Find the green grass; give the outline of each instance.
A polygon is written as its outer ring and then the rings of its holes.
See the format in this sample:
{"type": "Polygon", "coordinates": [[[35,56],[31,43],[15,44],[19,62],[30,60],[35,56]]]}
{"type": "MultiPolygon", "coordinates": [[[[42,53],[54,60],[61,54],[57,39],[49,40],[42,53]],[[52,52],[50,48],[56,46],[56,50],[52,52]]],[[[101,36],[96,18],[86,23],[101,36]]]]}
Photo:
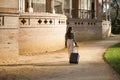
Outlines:
{"type": "Polygon", "coordinates": [[[116,71],[120,74],[120,43],[112,46],[106,51],[104,56],[106,60],[115,70],[116,71]]]}

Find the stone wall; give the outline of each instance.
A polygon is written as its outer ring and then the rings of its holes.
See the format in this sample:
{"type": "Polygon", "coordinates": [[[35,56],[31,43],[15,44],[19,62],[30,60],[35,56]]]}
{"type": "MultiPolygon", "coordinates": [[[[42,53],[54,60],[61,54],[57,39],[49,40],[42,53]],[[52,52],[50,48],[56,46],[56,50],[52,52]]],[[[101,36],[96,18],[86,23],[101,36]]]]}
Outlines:
{"type": "Polygon", "coordinates": [[[73,32],[74,30],[76,40],[79,41],[96,40],[101,39],[102,39],[102,23],[96,20],[92,20],[91,18],[91,20],[87,20],[75,19],[69,19],[68,22],[68,27],[73,27],[73,32]]]}
{"type": "Polygon", "coordinates": [[[73,29],[75,33],[76,42],[77,41],[83,41],[94,40],[98,40],[102,38],[102,34],[101,31],[102,33],[101,27],[97,26],[93,26],[89,27],[87,26],[83,26],[85,27],[73,27],[73,29]]]}
{"type": "Polygon", "coordinates": [[[102,21],[102,31],[103,39],[105,37],[109,37],[111,34],[111,22],[109,21],[102,21]]]}
{"type": "Polygon", "coordinates": [[[18,0],[0,0],[0,7],[9,8],[17,8],[18,6],[18,0]]]}
{"type": "Polygon", "coordinates": [[[0,0],[0,12],[5,13],[18,13],[18,0],[0,0]]]}
{"type": "Polygon", "coordinates": [[[19,20],[20,24],[19,35],[19,54],[22,55],[35,55],[42,54],[53,51],[59,50],[64,48],[65,46],[64,44],[65,42],[66,23],[66,17],[63,15],[51,14],[45,13],[41,14],[37,13],[31,14],[27,13],[25,14],[21,14],[19,20]]]}
{"type": "Polygon", "coordinates": [[[50,27],[44,28],[45,27],[37,28],[20,28],[19,39],[20,39],[19,42],[19,51],[21,52],[18,52],[22,55],[31,55],[42,54],[44,53],[53,51],[62,49],[63,47],[64,49],[64,43],[65,41],[64,36],[66,29],[65,31],[65,27],[59,27],[55,26],[57,27],[52,28],[54,27],[50,27]]]}
{"type": "Polygon", "coordinates": [[[15,61],[17,60],[18,52],[18,25],[19,27],[18,22],[18,15],[16,14],[0,14],[1,15],[0,18],[1,16],[0,21],[0,25],[1,23],[0,28],[0,61],[3,61],[4,64],[4,61],[8,63],[9,63],[10,60],[14,62],[15,61]]]}

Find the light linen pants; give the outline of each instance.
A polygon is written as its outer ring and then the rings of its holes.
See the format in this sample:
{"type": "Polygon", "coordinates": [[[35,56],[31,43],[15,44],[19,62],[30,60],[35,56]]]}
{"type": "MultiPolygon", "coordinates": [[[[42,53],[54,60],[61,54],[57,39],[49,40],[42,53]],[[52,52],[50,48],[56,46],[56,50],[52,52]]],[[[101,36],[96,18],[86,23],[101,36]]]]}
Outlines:
{"type": "Polygon", "coordinates": [[[70,57],[70,54],[73,53],[74,49],[74,44],[73,39],[67,39],[67,45],[69,57],[70,57]]]}

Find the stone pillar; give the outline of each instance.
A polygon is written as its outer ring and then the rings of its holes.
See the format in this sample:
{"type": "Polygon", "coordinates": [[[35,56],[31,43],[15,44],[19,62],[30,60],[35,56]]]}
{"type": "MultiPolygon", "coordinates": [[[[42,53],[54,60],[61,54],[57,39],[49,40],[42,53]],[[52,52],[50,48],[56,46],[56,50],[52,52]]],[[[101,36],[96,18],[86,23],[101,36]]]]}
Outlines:
{"type": "Polygon", "coordinates": [[[62,0],[62,14],[64,14],[64,0],[62,0]]]}
{"type": "Polygon", "coordinates": [[[92,9],[91,15],[91,19],[94,19],[95,17],[95,2],[96,1],[92,0],[91,5],[91,11],[92,9]]]}
{"type": "Polygon", "coordinates": [[[46,12],[52,12],[51,9],[51,0],[46,0],[46,12]]]}
{"type": "Polygon", "coordinates": [[[95,19],[97,19],[97,2],[98,1],[94,0],[95,6],[95,19]]]}
{"type": "Polygon", "coordinates": [[[78,17],[81,18],[81,10],[80,12],[81,8],[81,0],[78,0],[78,12],[77,10],[78,14],[78,17]]]}
{"type": "Polygon", "coordinates": [[[18,6],[19,13],[21,10],[20,6],[21,8],[20,1],[22,0],[19,0],[18,4],[19,8],[18,6]]]}
{"type": "Polygon", "coordinates": [[[55,14],[54,4],[54,0],[51,0],[51,9],[53,14],[55,14]]]}
{"type": "Polygon", "coordinates": [[[72,0],[72,9],[73,7],[72,14],[73,19],[74,18],[78,18],[78,8],[79,0],[72,0]]]}
{"type": "Polygon", "coordinates": [[[97,17],[99,18],[97,18],[100,22],[102,19],[102,0],[98,0],[98,4],[97,11],[97,17]]]}
{"type": "Polygon", "coordinates": [[[47,12],[51,12],[51,13],[55,14],[54,4],[54,0],[46,0],[46,10],[47,12]]]}
{"type": "Polygon", "coordinates": [[[25,12],[25,0],[19,0],[19,12],[25,12]]]}
{"type": "Polygon", "coordinates": [[[70,18],[72,18],[72,0],[70,0],[70,8],[69,12],[70,14],[70,18]]]}
{"type": "Polygon", "coordinates": [[[28,12],[32,13],[33,11],[33,7],[32,9],[31,2],[33,1],[29,0],[28,1],[28,6],[29,4],[28,8],[28,12]]]}

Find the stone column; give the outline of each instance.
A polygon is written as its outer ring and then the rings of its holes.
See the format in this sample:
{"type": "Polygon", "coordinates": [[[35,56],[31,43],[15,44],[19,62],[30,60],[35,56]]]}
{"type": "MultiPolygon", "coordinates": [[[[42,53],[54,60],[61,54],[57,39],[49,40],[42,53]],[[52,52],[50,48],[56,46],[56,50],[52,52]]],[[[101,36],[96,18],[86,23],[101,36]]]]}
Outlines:
{"type": "Polygon", "coordinates": [[[97,19],[97,1],[95,0],[95,19],[97,19]]]}
{"type": "Polygon", "coordinates": [[[53,14],[55,14],[54,4],[54,0],[51,0],[51,9],[53,14]]]}
{"type": "Polygon", "coordinates": [[[29,0],[28,1],[28,6],[29,4],[28,8],[28,12],[32,13],[33,11],[33,7],[32,9],[31,2],[33,1],[29,0]]]}
{"type": "Polygon", "coordinates": [[[78,9],[77,14],[78,12],[78,18],[81,18],[81,0],[78,0],[78,9]]]}
{"type": "Polygon", "coordinates": [[[72,0],[72,9],[73,7],[72,14],[73,19],[74,18],[78,18],[78,9],[79,5],[78,7],[79,4],[79,0],[72,0]]]}
{"type": "Polygon", "coordinates": [[[70,0],[70,11],[69,9],[70,18],[72,18],[72,0],[70,0]]]}
{"type": "Polygon", "coordinates": [[[19,0],[19,12],[25,12],[25,0],[19,0]]]}
{"type": "Polygon", "coordinates": [[[102,18],[102,7],[101,9],[102,5],[102,0],[98,0],[98,5],[97,12],[98,10],[97,16],[99,21],[100,20],[101,22],[102,18]]]}
{"type": "Polygon", "coordinates": [[[64,14],[64,0],[62,0],[62,14],[64,14]]]}
{"type": "Polygon", "coordinates": [[[18,4],[19,2],[18,6],[19,4],[19,13],[21,10],[20,6],[21,8],[20,1],[21,0],[19,0],[18,4]]]}

